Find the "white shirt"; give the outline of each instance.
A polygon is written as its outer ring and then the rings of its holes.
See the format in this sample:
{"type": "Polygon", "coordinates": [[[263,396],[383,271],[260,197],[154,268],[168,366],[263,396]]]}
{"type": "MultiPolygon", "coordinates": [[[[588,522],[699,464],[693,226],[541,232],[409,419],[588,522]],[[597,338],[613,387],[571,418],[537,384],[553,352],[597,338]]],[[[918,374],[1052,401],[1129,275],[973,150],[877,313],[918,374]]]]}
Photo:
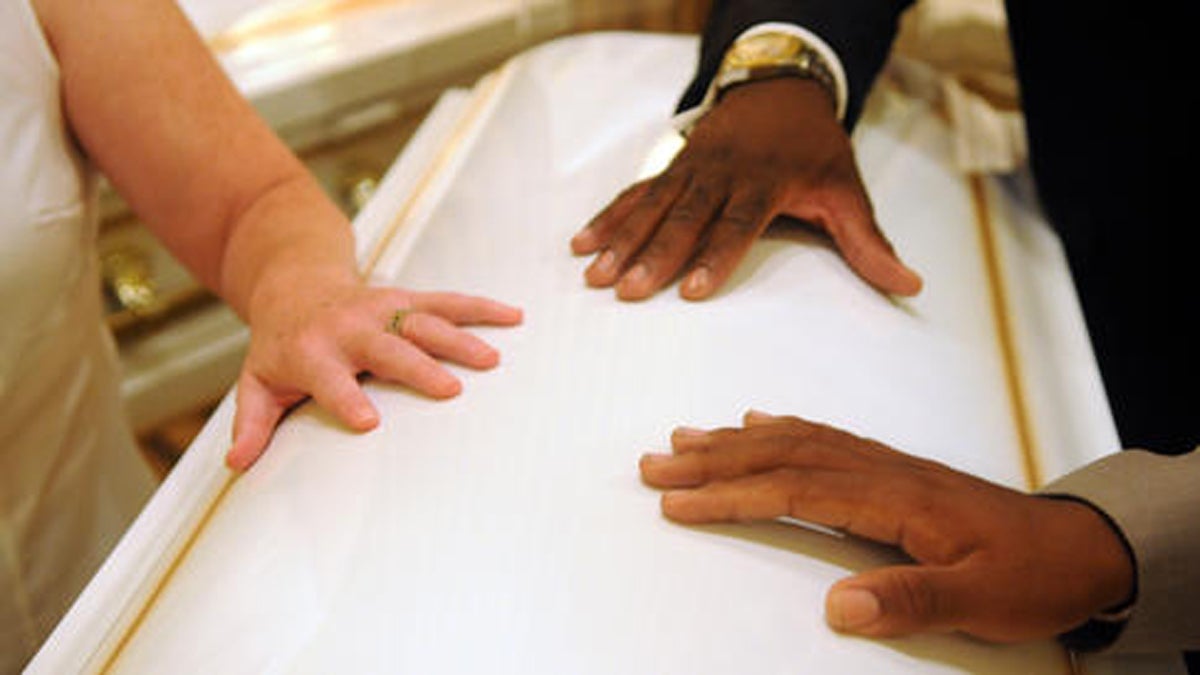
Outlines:
{"type": "Polygon", "coordinates": [[[0,3],[0,245],[0,457],[0,673],[15,672],[36,649],[112,547],[152,489],[154,481],[125,424],[120,403],[118,365],[114,344],[104,325],[96,251],[97,224],[93,174],[70,137],[62,109],[58,65],[27,0],[5,0],[0,3]]]}

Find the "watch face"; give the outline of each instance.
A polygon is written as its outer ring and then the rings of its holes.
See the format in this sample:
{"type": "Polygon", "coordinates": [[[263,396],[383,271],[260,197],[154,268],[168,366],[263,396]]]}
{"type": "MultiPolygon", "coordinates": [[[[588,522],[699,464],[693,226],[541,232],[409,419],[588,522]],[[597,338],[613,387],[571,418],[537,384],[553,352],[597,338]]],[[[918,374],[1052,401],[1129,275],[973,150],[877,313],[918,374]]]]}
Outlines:
{"type": "Polygon", "coordinates": [[[727,66],[734,68],[751,68],[759,66],[776,64],[793,59],[804,47],[803,42],[796,36],[784,33],[762,33],[737,41],[727,55],[727,66]]]}

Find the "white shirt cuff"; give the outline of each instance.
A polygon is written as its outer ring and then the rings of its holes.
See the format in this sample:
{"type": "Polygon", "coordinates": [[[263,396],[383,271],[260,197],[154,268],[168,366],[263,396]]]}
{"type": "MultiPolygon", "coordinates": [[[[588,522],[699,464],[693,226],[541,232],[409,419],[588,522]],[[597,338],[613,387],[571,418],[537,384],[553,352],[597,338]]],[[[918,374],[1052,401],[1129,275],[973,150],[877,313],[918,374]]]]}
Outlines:
{"type": "MultiPolygon", "coordinates": [[[[815,50],[828,65],[834,80],[836,110],[839,121],[844,119],[848,99],[847,80],[843,67],[835,52],[823,40],[813,33],[797,25],[778,22],[768,22],[755,25],[741,33],[735,41],[765,32],[776,32],[790,34],[798,37],[815,50]]],[[[695,107],[679,112],[672,120],[673,126],[685,136],[700,118],[715,106],[717,93],[714,78],[701,102],[695,107]]]]}

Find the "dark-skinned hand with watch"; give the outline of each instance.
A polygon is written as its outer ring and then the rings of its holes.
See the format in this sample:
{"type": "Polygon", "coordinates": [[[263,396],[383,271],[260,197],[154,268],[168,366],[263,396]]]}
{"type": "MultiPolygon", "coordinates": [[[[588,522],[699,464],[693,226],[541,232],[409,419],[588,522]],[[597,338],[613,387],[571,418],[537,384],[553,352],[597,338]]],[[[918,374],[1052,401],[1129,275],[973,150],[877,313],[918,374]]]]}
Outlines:
{"type": "Polygon", "coordinates": [[[597,254],[585,273],[588,284],[598,287],[614,286],[621,300],[638,300],[650,297],[683,273],[680,295],[693,301],[708,298],[722,287],[757,238],[777,216],[787,215],[819,227],[829,234],[850,265],[862,278],[883,292],[914,296],[921,288],[921,278],[902,263],[876,223],[869,198],[859,174],[848,136],[837,119],[828,89],[814,79],[782,76],[732,86],[690,132],[686,145],[662,174],[631,186],[601,212],[570,242],[576,255],[597,254]]]}
{"type": "MultiPolygon", "coordinates": [[[[909,564],[868,571],[837,582],[827,594],[826,619],[836,630],[871,637],[954,630],[999,643],[1056,637],[1076,650],[1168,651],[1200,645],[1200,625],[1178,594],[1191,596],[1197,527],[1188,500],[1200,468],[1200,452],[1171,457],[1136,450],[1116,453],[1057,480],[1040,494],[1020,493],[837,429],[795,418],[749,414],[740,429],[677,429],[671,437],[672,453],[643,455],[639,468],[646,484],[664,490],[660,508],[668,518],[687,525],[796,517],[898,547],[912,559],[909,564]]],[[[720,291],[756,239],[781,215],[798,219],[825,231],[852,270],[882,293],[906,296],[921,292],[922,278],[901,261],[875,219],[844,122],[845,90],[831,83],[821,48],[796,47],[797,34],[756,34],[757,27],[731,42],[714,74],[701,68],[700,84],[713,79],[683,148],[661,174],[631,186],[601,211],[570,242],[575,254],[594,256],[584,275],[591,287],[614,288],[619,300],[642,301],[680,280],[679,293],[687,300],[707,300],[720,291]]],[[[1053,82],[1053,90],[1031,89],[1041,155],[1040,197],[1057,199],[1049,212],[1069,219],[1067,232],[1128,231],[1171,220],[1146,219],[1149,176],[1163,176],[1142,154],[1118,155],[1105,143],[1106,162],[1087,161],[1094,143],[1072,144],[1082,128],[1097,139],[1115,128],[1149,130],[1137,105],[1107,106],[1091,118],[1055,117],[1054,107],[1071,98],[1061,91],[1102,90],[1078,68],[1071,53],[1054,46],[1036,62],[1062,61],[1044,77],[1029,76],[1022,85],[1053,82]],[[1072,206],[1096,196],[1091,186],[1081,195],[1069,191],[1099,167],[1100,180],[1120,180],[1099,212],[1072,206]]],[[[814,12],[836,35],[861,83],[849,107],[862,106],[862,82],[886,55],[862,37],[871,17],[837,6],[856,20],[834,21],[834,3],[745,2],[720,3],[722,20],[709,26],[701,59],[710,54],[708,40],[735,34],[733,17],[814,12]]],[[[1125,446],[1156,448],[1162,438],[1183,449],[1194,435],[1194,415],[1170,417],[1183,399],[1169,377],[1144,386],[1117,372],[1115,402],[1154,401],[1145,416],[1115,410],[1125,446]]],[[[1108,240],[1064,238],[1086,308],[1112,274],[1102,265],[1081,267],[1077,246],[1108,240]]],[[[1039,5],[1018,17],[1023,36],[1034,35],[1031,25],[1073,25],[1069,10],[1039,5]]],[[[1158,263],[1121,282],[1129,289],[1177,267],[1158,263]]],[[[1103,321],[1092,341],[1128,316],[1097,303],[1103,321]]],[[[1193,351],[1175,349],[1159,360],[1194,365],[1193,351]]],[[[889,3],[861,3],[863,13],[889,3]]],[[[891,39],[881,27],[881,45],[891,39]]]]}

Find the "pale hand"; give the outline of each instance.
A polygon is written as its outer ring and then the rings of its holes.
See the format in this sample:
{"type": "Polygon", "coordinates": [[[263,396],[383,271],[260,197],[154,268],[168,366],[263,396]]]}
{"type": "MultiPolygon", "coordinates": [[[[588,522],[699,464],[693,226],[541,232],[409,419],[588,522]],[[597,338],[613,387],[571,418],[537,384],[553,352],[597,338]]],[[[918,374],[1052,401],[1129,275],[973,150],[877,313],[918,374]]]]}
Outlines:
{"type": "Polygon", "coordinates": [[[226,457],[227,465],[245,471],[264,451],[278,422],[289,408],[310,397],[353,430],[364,431],[377,426],[380,416],[362,388],[357,376],[365,372],[408,387],[433,398],[451,398],[461,391],[461,382],[438,362],[443,359],[476,369],[490,369],[499,363],[499,353],[488,344],[460,327],[470,325],[512,326],[521,322],[521,310],[489,299],[451,293],[420,293],[391,288],[371,288],[357,279],[336,273],[321,283],[319,274],[306,274],[304,286],[263,299],[253,313],[251,345],[238,382],[233,444],[226,457]],[[388,329],[391,318],[400,310],[408,310],[397,333],[388,329]]]}

